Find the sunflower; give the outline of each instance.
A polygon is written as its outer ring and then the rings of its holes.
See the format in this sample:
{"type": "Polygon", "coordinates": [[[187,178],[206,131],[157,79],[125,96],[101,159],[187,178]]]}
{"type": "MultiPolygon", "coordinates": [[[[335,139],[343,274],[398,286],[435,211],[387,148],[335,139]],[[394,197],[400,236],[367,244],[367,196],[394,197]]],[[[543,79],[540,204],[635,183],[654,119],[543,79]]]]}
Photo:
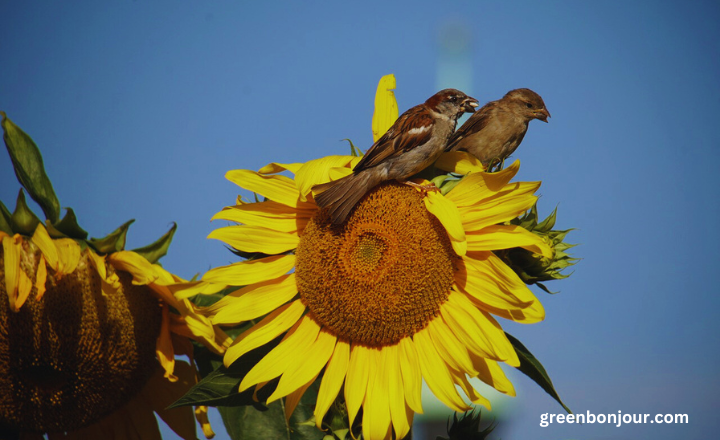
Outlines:
{"type": "MultiPolygon", "coordinates": [[[[134,251],[124,250],[125,237],[130,221],[104,239],[86,239],[87,233],[79,227],[71,209],[62,220],[57,220],[57,200],[45,174],[39,152],[28,136],[3,115],[5,139],[19,179],[45,211],[48,218],[44,224],[27,208],[22,189],[13,215],[0,202],[0,297],[8,299],[0,301],[0,435],[10,432],[25,439],[45,438],[58,439],[113,438],[120,439],[161,439],[155,416],[155,412],[184,439],[196,439],[192,408],[165,409],[197,382],[197,371],[193,364],[191,339],[197,341],[222,354],[230,340],[187,300],[177,300],[167,286],[184,281],[154,262],[165,253],[174,232],[175,226],[154,245],[134,251]],[[188,356],[190,363],[174,359],[176,355],[188,356]]],[[[198,407],[194,413],[208,439],[214,435],[208,422],[206,408],[198,407]]]]}
{"type": "MultiPolygon", "coordinates": [[[[492,251],[518,247],[551,258],[552,250],[541,238],[519,226],[508,223],[534,206],[539,182],[510,182],[519,169],[519,161],[497,173],[486,173],[477,159],[457,152],[443,156],[436,166],[466,176],[443,186],[443,190],[424,192],[396,182],[382,184],[367,194],[343,225],[333,225],[326,212],[315,205],[311,187],[349,174],[360,158],[352,156],[331,156],[303,163],[271,163],[258,171],[234,170],[225,175],[231,182],[266,199],[253,203],[238,202],[212,217],[237,223],[211,232],[210,236],[253,258],[208,271],[201,279],[175,291],[178,298],[218,292],[230,286],[243,286],[202,311],[215,325],[228,326],[260,318],[256,325],[238,336],[223,356],[226,367],[245,354],[284,334],[280,343],[251,369],[239,385],[240,392],[280,378],[267,403],[285,397],[287,414],[291,413],[306,390],[322,373],[314,414],[317,427],[322,429],[325,415],[339,394],[344,398],[351,427],[360,413],[364,439],[401,439],[409,433],[414,412],[422,412],[421,387],[423,379],[438,399],[457,412],[472,409],[458,391],[458,386],[470,402],[490,408],[490,402],[473,388],[468,378],[478,378],[504,394],[516,394],[499,363],[518,367],[520,363],[515,350],[494,316],[522,323],[536,323],[544,318],[544,308],[515,272],[492,251]]],[[[376,140],[394,120],[381,111],[393,97],[386,80],[379,85],[373,129],[376,140]]]]}

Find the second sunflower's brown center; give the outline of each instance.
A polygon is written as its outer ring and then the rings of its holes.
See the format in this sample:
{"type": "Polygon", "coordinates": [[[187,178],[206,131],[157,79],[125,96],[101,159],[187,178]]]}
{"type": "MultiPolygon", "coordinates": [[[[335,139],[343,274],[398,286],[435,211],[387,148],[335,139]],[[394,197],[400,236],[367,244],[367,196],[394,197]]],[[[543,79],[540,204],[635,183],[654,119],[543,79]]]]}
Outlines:
{"type": "Polygon", "coordinates": [[[455,265],[458,259],[441,224],[425,207],[420,193],[410,187],[390,182],[373,190],[359,203],[344,225],[334,226],[324,211],[311,220],[303,233],[297,251],[296,277],[301,298],[321,324],[331,329],[341,338],[373,346],[392,344],[424,328],[439,312],[441,304],[446,300],[454,277],[455,265]]]}
{"type": "MultiPolygon", "coordinates": [[[[76,270],[58,280],[47,280],[47,289],[41,300],[36,300],[36,288],[18,312],[10,311],[5,290],[4,270],[0,270],[0,305],[0,364],[0,395],[5,401],[0,407],[0,425],[23,431],[52,432],[72,431],[91,424],[126,404],[145,384],[157,366],[155,347],[161,324],[161,310],[158,301],[147,286],[133,285],[131,275],[118,271],[121,285],[118,290],[105,286],[84,252],[76,270]]],[[[23,256],[23,270],[33,274],[37,270],[39,253],[35,246],[25,241],[23,256]]],[[[113,268],[107,265],[106,270],[113,272],[113,268]]],[[[0,268],[4,257],[0,253],[0,268]]]]}

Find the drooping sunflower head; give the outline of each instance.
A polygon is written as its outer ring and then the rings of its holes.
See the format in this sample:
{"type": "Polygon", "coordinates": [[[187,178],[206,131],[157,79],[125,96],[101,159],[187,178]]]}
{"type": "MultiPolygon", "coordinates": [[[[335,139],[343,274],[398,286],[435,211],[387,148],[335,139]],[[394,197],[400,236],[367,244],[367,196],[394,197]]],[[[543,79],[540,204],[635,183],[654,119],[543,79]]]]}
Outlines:
{"type": "Polygon", "coordinates": [[[191,354],[188,336],[222,352],[222,332],[216,331],[206,318],[196,314],[190,303],[176,300],[167,286],[182,281],[155,263],[166,252],[175,230],[175,226],[156,243],[134,251],[123,250],[130,221],[103,239],[88,239],[71,209],[60,220],[58,200],[45,173],[39,151],[30,137],[3,115],[4,138],[20,182],[46,213],[46,221],[42,222],[27,206],[22,189],[12,215],[0,201],[0,299],[0,343],[0,427],[19,432],[83,432],[90,436],[88,429],[104,429],[119,422],[111,417],[128,404],[128,414],[143,406],[137,402],[151,385],[150,380],[160,370],[164,371],[165,380],[183,386],[174,392],[181,395],[196,378],[191,370],[175,364],[175,353],[191,354]]]}

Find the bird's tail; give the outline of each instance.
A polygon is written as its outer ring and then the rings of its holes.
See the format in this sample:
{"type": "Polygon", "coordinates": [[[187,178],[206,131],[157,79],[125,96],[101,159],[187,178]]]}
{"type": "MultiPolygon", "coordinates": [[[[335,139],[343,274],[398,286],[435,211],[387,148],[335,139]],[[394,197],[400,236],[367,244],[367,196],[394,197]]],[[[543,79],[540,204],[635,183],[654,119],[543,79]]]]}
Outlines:
{"type": "Polygon", "coordinates": [[[357,203],[366,193],[380,182],[369,173],[365,172],[361,172],[356,174],[352,174],[337,180],[323,184],[317,185],[312,188],[314,192],[321,192],[315,196],[315,202],[322,208],[329,208],[329,213],[334,224],[339,224],[343,223],[353,208],[357,203]]]}

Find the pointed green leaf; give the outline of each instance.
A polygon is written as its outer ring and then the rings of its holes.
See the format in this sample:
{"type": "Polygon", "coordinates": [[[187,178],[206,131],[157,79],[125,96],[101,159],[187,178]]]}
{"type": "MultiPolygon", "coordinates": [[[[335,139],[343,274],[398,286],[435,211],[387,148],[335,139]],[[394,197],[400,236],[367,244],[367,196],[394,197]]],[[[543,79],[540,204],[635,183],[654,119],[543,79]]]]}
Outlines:
{"type": "Polygon", "coordinates": [[[38,217],[31,211],[27,205],[22,187],[19,192],[16,204],[16,208],[11,217],[11,228],[14,232],[29,236],[33,234],[38,224],[41,223],[38,217]]]}
{"type": "Polygon", "coordinates": [[[68,207],[66,208],[66,213],[62,220],[53,224],[54,228],[58,231],[69,237],[76,239],[83,240],[87,238],[88,233],[80,227],[73,209],[68,207]]]}
{"type": "Polygon", "coordinates": [[[173,227],[159,239],[153,243],[147,246],[132,250],[136,253],[142,256],[151,263],[157,263],[158,260],[165,255],[175,233],[177,228],[177,224],[173,222],[173,227]]]}
{"type": "MultiPolygon", "coordinates": [[[[256,404],[252,396],[252,391],[248,390],[242,393],[238,392],[239,384],[248,372],[273,348],[280,342],[281,336],[265,345],[257,348],[242,356],[229,367],[225,367],[221,362],[212,362],[213,365],[219,365],[216,369],[210,373],[194,386],[181,398],[170,406],[170,408],[192,405],[227,406],[240,406],[256,404]]],[[[271,392],[270,388],[275,388],[268,385],[261,390],[271,392]]]]}
{"type": "Polygon", "coordinates": [[[32,199],[38,203],[44,212],[47,219],[54,223],[58,220],[60,212],[60,205],[51,183],[45,171],[42,156],[34,141],[8,118],[4,112],[0,112],[2,119],[1,125],[4,131],[3,138],[11,159],[18,180],[28,192],[32,199]]]}
{"type": "Polygon", "coordinates": [[[535,382],[561,405],[568,413],[572,414],[572,412],[561,400],[553,385],[552,381],[544,368],[538,359],[518,340],[506,332],[506,336],[513,346],[520,360],[520,366],[516,368],[522,372],[535,382]]]}
{"type": "Polygon", "coordinates": [[[0,230],[10,235],[14,235],[11,227],[11,215],[9,211],[5,205],[0,200],[0,230]]]}
{"type": "Polygon", "coordinates": [[[355,157],[361,156],[363,155],[361,151],[357,148],[356,148],[351,140],[347,138],[341,140],[344,141],[348,141],[350,145],[351,149],[351,155],[355,157]]]}
{"type": "Polygon", "coordinates": [[[304,440],[316,440],[322,438],[323,433],[315,427],[314,423],[308,423],[312,418],[320,380],[317,381],[307,390],[288,421],[286,421],[286,412],[285,399],[278,400],[270,404],[264,409],[260,411],[251,406],[225,407],[218,408],[231,439],[238,440],[273,439],[304,440]]]}
{"type": "Polygon", "coordinates": [[[128,228],[136,220],[132,219],[122,225],[114,231],[105,237],[99,239],[95,238],[90,238],[89,243],[98,253],[105,254],[124,250],[128,228]]]}

